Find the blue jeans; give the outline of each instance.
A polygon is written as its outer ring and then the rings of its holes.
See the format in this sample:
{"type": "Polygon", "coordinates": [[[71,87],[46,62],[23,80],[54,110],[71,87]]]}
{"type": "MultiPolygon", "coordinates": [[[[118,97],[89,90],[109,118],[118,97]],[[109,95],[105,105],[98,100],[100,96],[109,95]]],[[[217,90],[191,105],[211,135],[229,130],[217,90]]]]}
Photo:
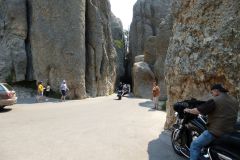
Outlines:
{"type": "Polygon", "coordinates": [[[192,142],[190,148],[190,160],[198,160],[199,156],[200,158],[201,149],[205,146],[211,143],[215,138],[215,136],[207,130],[203,132],[198,138],[193,141],[192,142]]]}

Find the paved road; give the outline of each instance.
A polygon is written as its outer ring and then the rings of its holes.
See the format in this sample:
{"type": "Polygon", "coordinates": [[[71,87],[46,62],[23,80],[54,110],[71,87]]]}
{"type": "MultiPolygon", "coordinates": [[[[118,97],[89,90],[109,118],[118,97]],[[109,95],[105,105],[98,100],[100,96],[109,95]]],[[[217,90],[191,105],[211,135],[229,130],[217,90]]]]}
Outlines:
{"type": "Polygon", "coordinates": [[[42,103],[33,103],[33,100],[26,103],[23,101],[18,101],[21,103],[7,108],[0,112],[0,160],[181,160],[181,158],[175,155],[170,145],[169,133],[163,130],[166,113],[159,111],[151,110],[149,104],[151,103],[146,99],[128,98],[124,97],[121,101],[115,100],[115,95],[112,96],[81,100],[62,102],[54,101],[42,103]]]}

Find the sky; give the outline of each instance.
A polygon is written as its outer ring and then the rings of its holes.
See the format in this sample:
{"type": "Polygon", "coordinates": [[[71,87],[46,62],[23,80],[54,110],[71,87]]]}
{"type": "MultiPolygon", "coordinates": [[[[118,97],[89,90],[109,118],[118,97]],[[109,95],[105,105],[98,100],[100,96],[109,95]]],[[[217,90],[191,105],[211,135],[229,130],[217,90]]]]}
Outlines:
{"type": "Polygon", "coordinates": [[[137,0],[110,0],[111,5],[111,9],[115,16],[121,19],[123,26],[124,29],[129,30],[132,19],[133,10],[133,6],[137,0]]]}

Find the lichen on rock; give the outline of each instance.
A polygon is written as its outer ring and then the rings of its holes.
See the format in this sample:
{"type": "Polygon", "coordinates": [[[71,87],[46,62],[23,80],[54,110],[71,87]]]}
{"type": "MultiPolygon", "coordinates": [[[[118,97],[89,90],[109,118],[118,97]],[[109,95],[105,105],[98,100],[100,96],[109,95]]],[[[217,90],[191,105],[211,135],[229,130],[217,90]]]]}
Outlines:
{"type": "Polygon", "coordinates": [[[240,100],[240,90],[238,89],[240,86],[240,53],[238,47],[240,44],[240,38],[239,34],[240,28],[240,4],[238,1],[230,0],[231,1],[223,0],[216,1],[212,0],[208,1],[178,0],[173,0],[173,11],[174,19],[173,36],[169,44],[168,52],[165,63],[166,67],[165,72],[166,77],[168,94],[167,113],[167,121],[164,128],[169,128],[173,122],[173,110],[171,106],[176,101],[193,97],[201,99],[203,97],[207,94],[212,84],[216,83],[220,83],[230,90],[230,94],[231,94],[240,100]]]}

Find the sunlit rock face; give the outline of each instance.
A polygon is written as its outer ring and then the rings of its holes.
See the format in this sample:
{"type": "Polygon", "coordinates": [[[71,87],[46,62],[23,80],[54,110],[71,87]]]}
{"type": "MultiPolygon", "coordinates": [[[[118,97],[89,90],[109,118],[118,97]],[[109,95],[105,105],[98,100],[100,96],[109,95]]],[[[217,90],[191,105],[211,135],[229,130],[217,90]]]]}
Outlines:
{"type": "Polygon", "coordinates": [[[117,79],[117,85],[119,81],[121,81],[125,75],[125,60],[126,48],[124,34],[122,23],[120,19],[118,18],[112,13],[111,16],[111,28],[114,45],[115,48],[117,53],[116,63],[117,65],[116,70],[117,76],[116,81],[117,79]]]}
{"type": "Polygon", "coordinates": [[[30,80],[43,81],[45,85],[49,81],[52,91],[59,92],[59,88],[62,81],[66,79],[70,92],[70,98],[84,98],[88,96],[100,96],[112,94],[114,90],[116,75],[116,52],[113,41],[111,31],[111,14],[109,1],[86,0],[72,0],[68,1],[60,0],[0,0],[0,81],[17,82],[24,80],[30,80]]]}
{"type": "Polygon", "coordinates": [[[173,5],[174,20],[173,35],[168,50],[166,61],[166,77],[168,94],[167,111],[167,120],[164,128],[169,128],[173,122],[173,113],[172,104],[177,101],[192,97],[200,98],[209,93],[210,86],[214,83],[222,83],[225,87],[229,89],[230,93],[239,99],[240,93],[240,54],[239,50],[240,42],[240,2],[232,0],[213,0],[207,1],[201,0],[197,1],[189,0],[174,0],[173,5]]]}
{"type": "Polygon", "coordinates": [[[86,58],[86,89],[88,94],[93,97],[98,96],[108,95],[113,93],[116,77],[116,51],[113,45],[113,41],[111,31],[111,24],[110,26],[111,18],[110,5],[109,1],[87,0],[87,20],[86,27],[87,25],[86,38],[87,51],[86,58]]]}
{"type": "MultiPolygon", "coordinates": [[[[166,87],[164,79],[164,64],[170,37],[171,37],[172,21],[170,11],[171,1],[167,0],[154,0],[156,1],[148,0],[138,0],[134,6],[133,13],[133,20],[131,24],[130,33],[130,46],[129,51],[131,64],[135,63],[134,62],[134,58],[139,55],[144,55],[144,62],[148,64],[149,67],[154,74],[154,79],[158,82],[161,89],[161,99],[166,99],[167,95],[166,94],[166,87]]],[[[133,80],[134,82],[138,80],[133,80]]]]}
{"type": "Polygon", "coordinates": [[[170,38],[172,35],[172,17],[170,14],[164,18],[159,26],[159,34],[156,36],[150,36],[146,42],[145,44],[144,51],[144,61],[149,64],[149,65],[154,73],[156,81],[157,81],[160,88],[160,100],[165,100],[167,99],[167,95],[165,79],[164,72],[165,60],[169,44],[170,38]]]}
{"type": "Polygon", "coordinates": [[[130,29],[130,53],[133,58],[138,55],[144,54],[143,53],[145,43],[149,36],[156,36],[159,34],[160,30],[159,26],[161,22],[169,13],[170,4],[169,0],[154,0],[156,1],[150,0],[138,0],[134,6],[133,11],[133,18],[130,29]]]}
{"type": "Polygon", "coordinates": [[[139,62],[134,63],[133,70],[133,74],[132,72],[133,78],[133,91],[135,96],[145,98],[152,98],[152,82],[154,81],[155,77],[153,73],[148,64],[142,61],[141,63],[141,61],[139,62]]]}
{"type": "Polygon", "coordinates": [[[25,41],[27,34],[27,26],[26,7],[25,0],[8,0],[6,1],[0,0],[0,81],[10,81],[14,82],[17,81],[21,81],[25,79],[27,63],[25,48],[25,41]]]}
{"type": "Polygon", "coordinates": [[[63,79],[66,80],[71,94],[70,93],[71,98],[84,98],[91,95],[93,97],[113,94],[116,75],[116,52],[113,46],[113,43],[110,24],[110,5],[108,1],[86,0],[74,0],[68,1],[66,6],[66,1],[60,0],[51,1],[45,0],[29,0],[30,20],[29,24],[30,28],[30,44],[34,76],[37,81],[42,80],[46,83],[49,82],[53,90],[54,91],[59,92],[59,87],[63,79]]]}
{"type": "Polygon", "coordinates": [[[70,89],[72,98],[83,98],[86,96],[85,87],[85,67],[86,63],[85,54],[85,19],[86,5],[85,0],[72,0],[67,2],[63,0],[29,0],[29,6],[31,7],[30,38],[32,58],[35,80],[42,80],[46,83],[48,81],[54,91],[59,91],[59,87],[63,79],[65,79],[70,89]]]}

